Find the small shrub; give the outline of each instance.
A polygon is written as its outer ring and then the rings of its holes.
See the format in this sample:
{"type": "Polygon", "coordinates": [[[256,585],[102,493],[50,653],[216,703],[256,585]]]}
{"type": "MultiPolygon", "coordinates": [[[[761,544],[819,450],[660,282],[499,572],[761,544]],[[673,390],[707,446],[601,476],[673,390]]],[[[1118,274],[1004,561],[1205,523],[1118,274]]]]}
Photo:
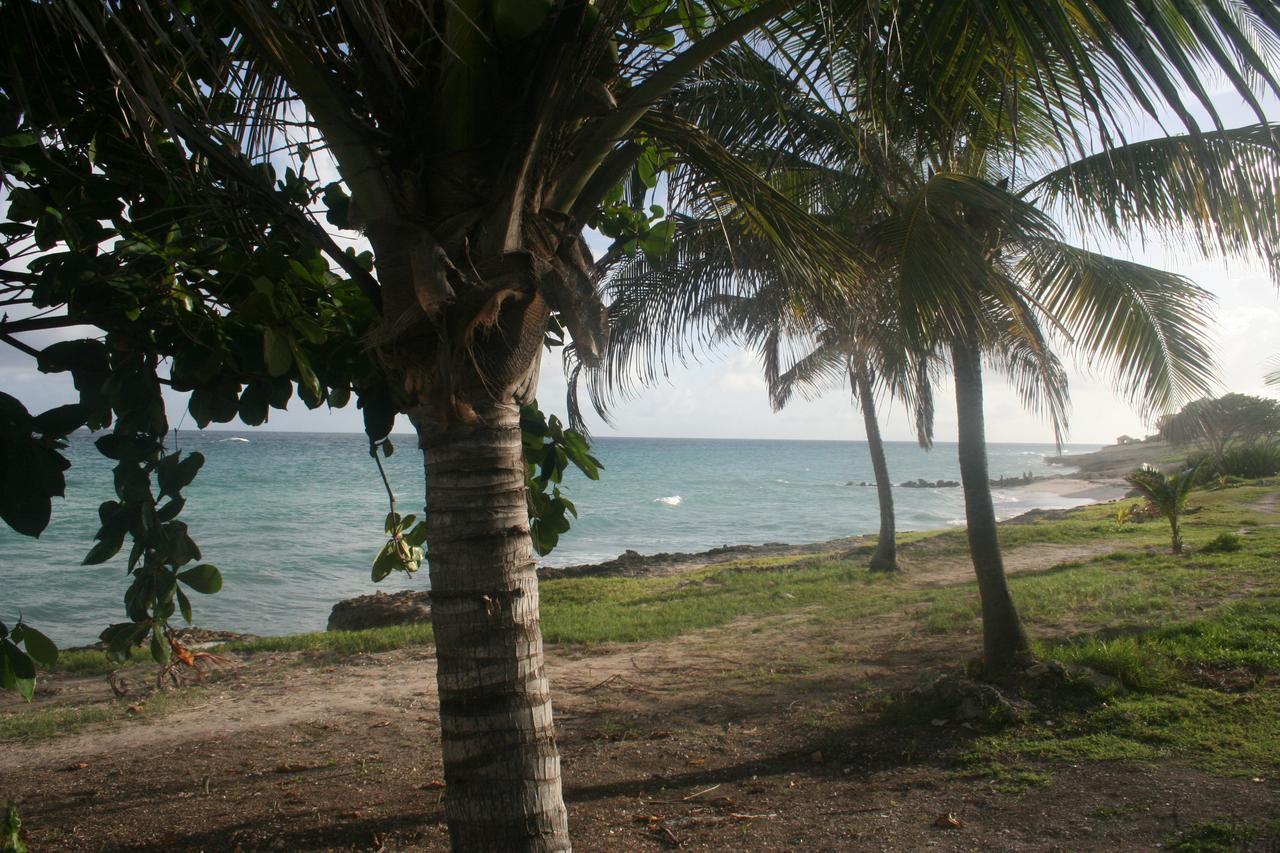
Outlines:
{"type": "Polygon", "coordinates": [[[1119,637],[1108,640],[1094,639],[1061,645],[1051,650],[1050,655],[1063,663],[1083,666],[1116,679],[1126,688],[1146,692],[1159,692],[1177,680],[1177,669],[1167,658],[1149,644],[1132,637],[1119,637]]]}
{"type": "Polygon", "coordinates": [[[1221,478],[1228,478],[1224,485],[1242,480],[1266,478],[1280,473],[1280,444],[1250,444],[1233,446],[1226,451],[1220,464],[1211,455],[1203,452],[1193,454],[1187,458],[1187,467],[1199,470],[1196,484],[1205,484],[1213,482],[1222,482],[1221,478]]]}
{"type": "Polygon", "coordinates": [[[1237,552],[1241,550],[1243,546],[1240,537],[1231,533],[1223,532],[1204,545],[1201,550],[1205,553],[1220,553],[1237,552]]]}
{"type": "Polygon", "coordinates": [[[1217,851],[1231,851],[1245,849],[1255,836],[1254,830],[1246,824],[1235,821],[1209,821],[1192,827],[1179,834],[1169,845],[1169,849],[1183,853],[1213,853],[1217,851]]]}
{"type": "Polygon", "coordinates": [[[1182,541],[1180,529],[1180,518],[1186,509],[1187,499],[1193,484],[1197,479],[1200,469],[1192,468],[1173,474],[1166,474],[1147,464],[1125,477],[1126,481],[1145,497],[1150,505],[1169,521],[1171,532],[1171,547],[1174,554],[1182,554],[1182,541]]]}

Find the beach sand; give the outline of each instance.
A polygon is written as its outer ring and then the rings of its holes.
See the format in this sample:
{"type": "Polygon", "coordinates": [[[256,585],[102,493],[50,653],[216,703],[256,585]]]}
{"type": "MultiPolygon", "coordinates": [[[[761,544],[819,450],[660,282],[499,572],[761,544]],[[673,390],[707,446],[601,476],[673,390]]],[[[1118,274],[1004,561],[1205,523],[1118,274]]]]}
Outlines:
{"type": "Polygon", "coordinates": [[[1029,493],[1049,493],[1064,498],[1102,502],[1123,498],[1132,488],[1122,479],[1105,479],[1089,480],[1062,477],[1038,481],[1026,486],[1016,487],[1017,490],[1029,493]]]}

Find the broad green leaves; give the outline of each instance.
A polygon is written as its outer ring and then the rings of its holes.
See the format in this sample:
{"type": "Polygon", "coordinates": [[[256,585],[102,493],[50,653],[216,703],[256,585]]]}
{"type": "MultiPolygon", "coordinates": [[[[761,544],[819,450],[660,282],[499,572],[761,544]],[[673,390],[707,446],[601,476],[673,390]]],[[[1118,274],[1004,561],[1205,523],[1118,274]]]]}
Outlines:
{"type": "Polygon", "coordinates": [[[19,533],[35,537],[43,531],[51,518],[52,498],[63,496],[65,489],[64,472],[71,464],[60,452],[66,447],[65,436],[85,423],[85,409],[78,405],[62,406],[33,417],[18,400],[0,391],[0,518],[19,533]]]}
{"type": "Polygon", "coordinates": [[[177,579],[198,592],[204,594],[215,594],[222,588],[222,578],[218,569],[211,564],[201,564],[177,574],[177,579]]]}
{"type": "Polygon", "coordinates": [[[577,518],[576,506],[561,493],[560,486],[565,472],[571,463],[590,479],[597,480],[603,465],[591,453],[586,439],[577,431],[565,428],[556,416],[546,417],[534,402],[521,409],[522,438],[527,468],[526,483],[531,535],[535,551],[540,555],[547,555],[556,547],[560,536],[571,528],[570,516],[577,518]]]}
{"type": "Polygon", "coordinates": [[[57,662],[58,648],[47,636],[20,620],[11,630],[0,622],[0,689],[18,691],[28,702],[33,698],[36,675],[35,665],[52,666],[57,662]]]}
{"type": "Polygon", "coordinates": [[[418,522],[415,526],[416,516],[411,514],[402,517],[399,513],[392,511],[387,516],[384,527],[388,540],[376,557],[372,567],[371,577],[374,582],[381,581],[393,571],[403,571],[411,575],[419,569],[425,557],[424,543],[426,538],[426,522],[418,522]]]}

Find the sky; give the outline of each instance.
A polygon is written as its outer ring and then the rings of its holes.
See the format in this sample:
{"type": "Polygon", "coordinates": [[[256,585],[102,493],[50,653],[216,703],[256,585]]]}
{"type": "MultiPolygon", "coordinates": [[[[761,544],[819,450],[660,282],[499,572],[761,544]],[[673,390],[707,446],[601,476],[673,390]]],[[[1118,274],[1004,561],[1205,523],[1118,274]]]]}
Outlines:
{"type": "MultiPolygon", "coordinates": [[[[815,400],[795,399],[783,412],[772,412],[758,362],[752,354],[728,346],[694,364],[673,369],[667,380],[615,405],[608,424],[591,412],[587,422],[595,436],[625,436],[823,440],[861,440],[866,436],[861,415],[854,406],[847,387],[834,389],[815,400]]],[[[1280,292],[1263,263],[1224,262],[1196,257],[1158,245],[1144,245],[1137,234],[1130,243],[1088,241],[1068,231],[1068,237],[1096,250],[1183,274],[1216,296],[1214,338],[1221,390],[1276,397],[1280,389],[1266,387],[1262,378],[1269,360],[1280,357],[1280,292]]],[[[1107,377],[1090,370],[1088,365],[1068,363],[1072,407],[1068,442],[1084,444],[1111,444],[1120,435],[1142,436],[1150,432],[1157,413],[1141,412],[1115,393],[1107,377]]],[[[993,442],[1051,443],[1054,437],[1049,423],[1024,410],[1008,384],[988,370],[985,400],[987,438],[993,442]]],[[[0,344],[0,390],[15,396],[34,412],[77,399],[68,375],[39,375],[28,356],[0,344]]],[[[352,404],[344,410],[307,410],[295,399],[287,412],[272,411],[269,422],[259,429],[324,432],[360,432],[361,416],[352,404]]],[[[558,355],[544,357],[538,397],[543,410],[564,415],[566,384],[558,355]]],[[[915,440],[913,423],[904,408],[886,399],[881,404],[881,431],[887,440],[915,440]]],[[[956,421],[950,384],[936,388],[935,440],[954,441],[956,421]]],[[[1228,127],[1255,120],[1235,92],[1224,88],[1214,97],[1228,127]]],[[[22,335],[26,343],[39,349],[55,340],[94,335],[92,328],[22,335]]],[[[170,422],[179,428],[195,428],[185,410],[184,395],[168,395],[170,422]]],[[[1138,122],[1131,139],[1154,135],[1158,129],[1153,122],[1138,122]]],[[[1266,103],[1271,119],[1280,114],[1275,99],[1266,103]]],[[[412,431],[402,417],[396,431],[412,431]]],[[[247,429],[235,423],[210,428],[247,429]]]]}

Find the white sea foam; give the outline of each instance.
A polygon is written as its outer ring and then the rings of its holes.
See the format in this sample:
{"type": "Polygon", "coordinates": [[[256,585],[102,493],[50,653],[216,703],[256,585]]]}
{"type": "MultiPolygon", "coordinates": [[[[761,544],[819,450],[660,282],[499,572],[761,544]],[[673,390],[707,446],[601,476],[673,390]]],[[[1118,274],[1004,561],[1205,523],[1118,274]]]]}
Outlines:
{"type": "Polygon", "coordinates": [[[219,443],[234,442],[245,443],[249,443],[251,440],[239,437],[232,437],[228,438],[219,440],[219,443]]]}
{"type": "Polygon", "coordinates": [[[670,506],[679,506],[682,502],[682,497],[678,495],[662,497],[654,499],[654,502],[664,504],[670,506]]]}

